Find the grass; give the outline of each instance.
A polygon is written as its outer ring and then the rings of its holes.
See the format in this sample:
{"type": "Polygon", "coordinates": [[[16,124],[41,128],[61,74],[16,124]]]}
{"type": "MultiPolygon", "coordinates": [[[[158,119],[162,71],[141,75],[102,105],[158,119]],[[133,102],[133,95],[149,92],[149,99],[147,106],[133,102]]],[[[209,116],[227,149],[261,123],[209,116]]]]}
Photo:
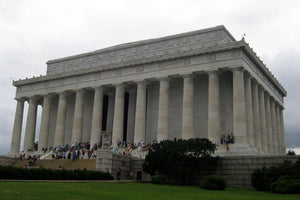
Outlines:
{"type": "Polygon", "coordinates": [[[287,200],[300,199],[300,195],[282,195],[265,192],[259,192],[252,189],[229,188],[225,191],[214,191],[204,190],[197,187],[189,187],[160,185],[133,183],[48,183],[26,182],[0,182],[0,199],[3,200],[60,200],[90,200],[106,199],[111,200],[133,200],[131,199],[140,200],[191,200],[195,199],[208,200],[239,200],[243,199],[248,200],[287,200]]]}

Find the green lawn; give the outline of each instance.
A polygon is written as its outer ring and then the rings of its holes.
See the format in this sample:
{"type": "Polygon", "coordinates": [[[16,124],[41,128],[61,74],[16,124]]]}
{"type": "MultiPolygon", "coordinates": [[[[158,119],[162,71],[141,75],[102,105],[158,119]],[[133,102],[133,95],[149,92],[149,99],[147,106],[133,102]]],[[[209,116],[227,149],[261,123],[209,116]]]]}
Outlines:
{"type": "Polygon", "coordinates": [[[59,183],[15,182],[0,182],[0,200],[58,200],[95,200],[100,199],[115,200],[151,200],[191,200],[195,199],[208,200],[268,200],[287,200],[300,199],[300,195],[281,195],[264,192],[258,192],[251,189],[246,189],[230,188],[225,191],[214,191],[204,190],[197,187],[165,186],[149,184],[129,183],[59,183]]]}

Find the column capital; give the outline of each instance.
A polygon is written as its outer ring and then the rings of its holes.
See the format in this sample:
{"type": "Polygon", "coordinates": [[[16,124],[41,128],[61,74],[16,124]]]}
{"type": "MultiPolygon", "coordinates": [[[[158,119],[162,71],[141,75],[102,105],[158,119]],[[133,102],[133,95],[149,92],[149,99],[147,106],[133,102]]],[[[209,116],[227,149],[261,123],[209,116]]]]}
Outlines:
{"type": "Polygon", "coordinates": [[[101,84],[100,86],[96,86],[91,88],[96,91],[97,90],[104,90],[104,88],[101,84]]]}
{"type": "Polygon", "coordinates": [[[80,88],[72,90],[76,93],[81,93],[85,92],[85,88],[80,88]]]}
{"type": "Polygon", "coordinates": [[[134,82],[138,85],[139,84],[143,84],[147,85],[148,83],[148,81],[144,79],[140,79],[142,80],[135,80],[134,82]]]}
{"type": "Polygon", "coordinates": [[[230,68],[230,71],[235,72],[236,71],[240,71],[244,72],[245,70],[242,66],[240,67],[234,67],[230,68]]]}
{"type": "Polygon", "coordinates": [[[259,84],[257,80],[253,78],[252,79],[252,83],[254,86],[258,86],[259,84]]]}
{"type": "Polygon", "coordinates": [[[16,101],[21,102],[25,102],[26,101],[26,97],[22,97],[20,98],[15,98],[16,101]]]}
{"type": "Polygon", "coordinates": [[[120,87],[124,88],[125,86],[125,84],[123,83],[117,83],[112,85],[115,87],[120,87]]]}
{"type": "Polygon", "coordinates": [[[171,78],[167,76],[165,77],[157,77],[157,80],[161,82],[162,81],[170,81],[171,79],[171,78]]]}
{"type": "Polygon", "coordinates": [[[265,91],[265,97],[267,98],[271,98],[271,96],[269,92],[267,91],[265,91]]]}
{"type": "Polygon", "coordinates": [[[181,77],[186,78],[190,77],[193,78],[195,77],[195,75],[191,73],[186,73],[184,74],[180,74],[181,77]]]}
{"type": "Polygon", "coordinates": [[[29,97],[28,102],[31,103],[32,103],[36,105],[40,103],[38,101],[40,100],[40,96],[32,96],[34,97],[29,97]]]}
{"type": "Polygon", "coordinates": [[[65,91],[63,92],[62,92],[56,94],[60,97],[58,98],[66,99],[66,98],[69,94],[70,93],[65,91]]]}
{"type": "Polygon", "coordinates": [[[215,70],[207,70],[205,71],[209,76],[214,74],[219,75],[220,73],[221,72],[217,69],[213,69],[215,70]]]}
{"type": "Polygon", "coordinates": [[[46,98],[46,97],[51,98],[52,98],[56,95],[53,93],[49,93],[47,94],[41,95],[41,97],[46,98]]]}
{"type": "Polygon", "coordinates": [[[248,71],[244,70],[244,77],[251,80],[255,80],[254,79],[252,76],[248,71]]]}
{"type": "Polygon", "coordinates": [[[275,105],[275,101],[276,101],[274,97],[272,96],[270,96],[270,103],[274,103],[275,105]]]}
{"type": "Polygon", "coordinates": [[[258,88],[259,92],[265,92],[265,90],[263,86],[259,85],[258,84],[258,88]]]}

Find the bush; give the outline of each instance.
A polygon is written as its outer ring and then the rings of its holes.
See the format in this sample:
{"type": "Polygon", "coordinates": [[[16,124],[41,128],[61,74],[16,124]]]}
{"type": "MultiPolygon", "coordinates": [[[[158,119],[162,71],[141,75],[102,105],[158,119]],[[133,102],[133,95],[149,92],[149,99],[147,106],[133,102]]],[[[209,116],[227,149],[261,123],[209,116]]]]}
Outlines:
{"type": "Polygon", "coordinates": [[[209,175],[211,176],[207,176],[200,184],[200,187],[204,189],[215,190],[225,190],[226,188],[226,182],[222,176],[216,175],[209,175]]]}
{"type": "Polygon", "coordinates": [[[30,180],[114,180],[113,176],[109,173],[100,172],[96,171],[82,170],[73,170],[75,171],[67,170],[54,170],[42,168],[36,169],[19,168],[13,167],[9,167],[5,166],[7,167],[0,167],[0,179],[9,179],[30,180]]]}
{"type": "Polygon", "coordinates": [[[166,184],[166,180],[164,176],[160,175],[156,175],[151,178],[151,183],[154,184],[166,184]]]}
{"type": "Polygon", "coordinates": [[[264,166],[261,170],[259,169],[254,170],[253,174],[252,172],[251,182],[252,180],[252,185],[256,190],[261,191],[265,191],[266,189],[265,177],[266,169],[264,166]]]}
{"type": "Polygon", "coordinates": [[[277,166],[273,166],[268,168],[264,167],[265,168],[255,170],[252,174],[252,185],[256,190],[265,191],[270,191],[278,193],[290,193],[288,192],[294,193],[294,188],[298,188],[300,177],[300,159],[295,163],[293,164],[289,161],[285,161],[277,166]],[[289,178],[289,177],[293,177],[294,178],[289,178]]]}
{"type": "Polygon", "coordinates": [[[291,194],[300,194],[300,179],[296,180],[292,179],[288,176],[282,176],[278,178],[278,180],[271,184],[271,191],[274,193],[291,194]]]}

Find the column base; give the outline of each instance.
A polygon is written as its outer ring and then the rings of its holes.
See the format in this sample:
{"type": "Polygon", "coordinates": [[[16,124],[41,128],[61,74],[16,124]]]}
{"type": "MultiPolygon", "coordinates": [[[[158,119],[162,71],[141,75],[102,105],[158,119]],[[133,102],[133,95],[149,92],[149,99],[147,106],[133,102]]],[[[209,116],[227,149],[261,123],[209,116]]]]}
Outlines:
{"type": "Polygon", "coordinates": [[[217,145],[217,151],[213,154],[216,156],[224,157],[237,156],[263,156],[267,155],[263,152],[257,150],[257,149],[250,146],[247,144],[235,143],[233,144],[221,144],[217,145]]]}

